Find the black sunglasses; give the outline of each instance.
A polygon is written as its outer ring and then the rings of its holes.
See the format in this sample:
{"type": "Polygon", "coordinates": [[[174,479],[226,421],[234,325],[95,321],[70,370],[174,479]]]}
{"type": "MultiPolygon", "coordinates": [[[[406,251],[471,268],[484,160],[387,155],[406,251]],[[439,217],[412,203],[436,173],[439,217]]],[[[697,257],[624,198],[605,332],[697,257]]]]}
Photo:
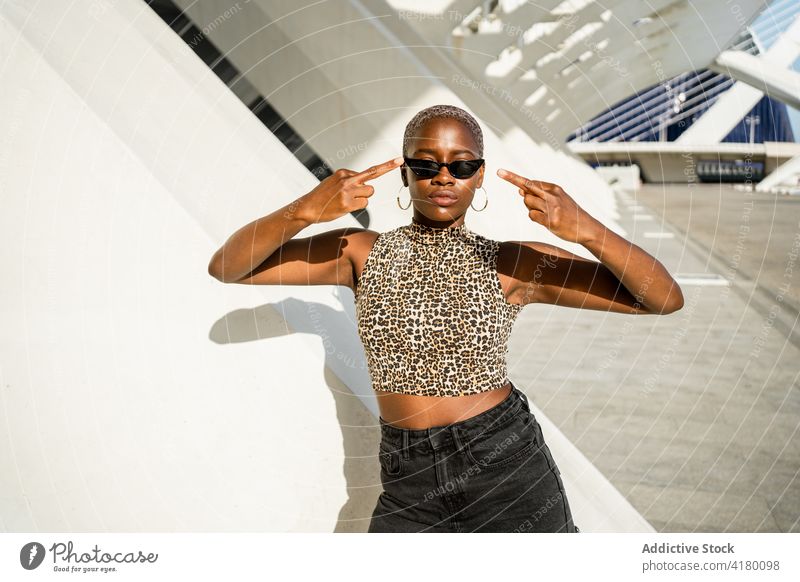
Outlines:
{"type": "Polygon", "coordinates": [[[457,179],[465,179],[474,175],[484,163],[484,159],[464,160],[458,160],[447,163],[440,163],[432,160],[408,158],[404,156],[405,163],[412,171],[417,176],[423,178],[433,178],[438,174],[442,166],[446,166],[450,174],[457,179]]]}

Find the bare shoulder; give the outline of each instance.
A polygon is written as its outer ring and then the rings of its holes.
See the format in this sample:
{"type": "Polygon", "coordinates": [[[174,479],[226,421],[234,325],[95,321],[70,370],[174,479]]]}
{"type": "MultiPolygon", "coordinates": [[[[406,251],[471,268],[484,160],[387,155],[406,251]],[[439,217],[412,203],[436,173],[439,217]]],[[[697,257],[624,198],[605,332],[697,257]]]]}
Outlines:
{"type": "Polygon", "coordinates": [[[359,228],[348,228],[343,236],[347,241],[346,249],[345,253],[351,264],[353,275],[351,289],[355,289],[356,282],[360,278],[367,258],[372,248],[380,233],[369,229],[359,228]]]}
{"type": "Polygon", "coordinates": [[[544,286],[558,281],[558,273],[563,270],[565,260],[585,262],[583,258],[555,245],[538,241],[513,241],[499,241],[497,264],[498,275],[507,298],[510,302],[524,304],[547,301],[544,286]]]}
{"type": "Polygon", "coordinates": [[[541,251],[537,250],[533,244],[526,241],[498,241],[496,268],[501,287],[507,300],[512,303],[525,304],[532,302],[529,294],[524,297],[520,296],[526,279],[527,267],[534,261],[541,255],[541,251]]]}
{"type": "Polygon", "coordinates": [[[531,265],[542,260],[543,257],[551,252],[544,243],[540,243],[535,241],[499,241],[498,249],[497,266],[498,271],[511,278],[517,279],[524,278],[531,265]]]}
{"type": "Polygon", "coordinates": [[[293,238],[287,241],[261,263],[250,273],[234,282],[240,284],[263,285],[343,285],[353,288],[355,279],[356,268],[362,263],[362,257],[370,242],[378,234],[362,228],[345,227],[329,230],[301,238],[293,238]]]}

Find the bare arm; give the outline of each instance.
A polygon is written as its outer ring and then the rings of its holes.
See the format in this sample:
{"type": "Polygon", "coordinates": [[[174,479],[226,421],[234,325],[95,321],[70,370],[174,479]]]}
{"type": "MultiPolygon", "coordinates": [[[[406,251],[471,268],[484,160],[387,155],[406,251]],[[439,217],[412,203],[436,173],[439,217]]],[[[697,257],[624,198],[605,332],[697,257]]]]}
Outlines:
{"type": "Polygon", "coordinates": [[[296,201],[264,217],[258,219],[237,230],[212,257],[208,269],[209,274],[224,283],[233,283],[250,274],[278,249],[311,223],[307,218],[292,213],[292,207],[296,205],[296,201]]]}
{"type": "Polygon", "coordinates": [[[586,259],[559,247],[545,243],[528,241],[510,242],[503,243],[514,264],[512,294],[519,298],[519,304],[543,303],[569,307],[632,314],[667,314],[681,308],[683,299],[678,286],[658,261],[642,251],[646,257],[633,264],[629,257],[616,255],[608,249],[603,253],[613,266],[586,259]],[[649,295],[649,288],[654,287],[658,292],[673,283],[675,287],[670,291],[674,296],[664,303],[664,296],[644,304],[644,298],[649,295]],[[630,262],[625,269],[633,291],[617,276],[612,268],[618,260],[630,262]],[[648,265],[652,271],[637,273],[648,265]]]}
{"type": "Polygon", "coordinates": [[[583,246],[592,252],[602,263],[604,278],[617,280],[627,292],[623,295],[632,300],[630,313],[636,313],[644,309],[646,313],[667,314],[680,310],[685,303],[680,287],[661,262],[638,246],[597,222],[596,227],[587,238],[582,241],[583,246]]]}
{"type": "Polygon", "coordinates": [[[314,223],[333,220],[349,212],[365,208],[375,189],[365,181],[376,178],[403,164],[403,158],[397,158],[359,172],[340,168],[307,194],[266,216],[258,219],[237,230],[212,257],[208,267],[209,274],[224,283],[275,284],[347,284],[351,279],[350,253],[346,251],[348,231],[356,231],[361,229],[339,229],[301,239],[292,240],[303,228],[314,223]]]}
{"type": "Polygon", "coordinates": [[[329,231],[308,237],[292,239],[282,244],[251,272],[230,283],[264,285],[274,284],[293,285],[343,285],[354,289],[355,279],[353,265],[354,233],[365,232],[365,229],[345,227],[329,231]]]}
{"type": "Polygon", "coordinates": [[[598,257],[599,262],[587,260],[552,245],[530,242],[516,243],[519,254],[518,267],[514,268],[517,293],[522,289],[523,303],[537,301],[572,307],[613,311],[634,314],[646,313],[669,314],[682,308],[684,301],[680,287],[660,262],[641,248],[616,234],[586,212],[557,184],[529,179],[501,168],[498,175],[518,187],[531,220],[544,226],[563,239],[581,244],[598,257]]]}

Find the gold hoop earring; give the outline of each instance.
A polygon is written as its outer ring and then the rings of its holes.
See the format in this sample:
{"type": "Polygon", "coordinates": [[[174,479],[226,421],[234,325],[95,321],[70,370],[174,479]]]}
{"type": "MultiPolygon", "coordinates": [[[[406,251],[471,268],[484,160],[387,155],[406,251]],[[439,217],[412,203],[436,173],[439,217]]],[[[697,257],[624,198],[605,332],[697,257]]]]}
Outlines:
{"type": "Polygon", "coordinates": [[[399,192],[406,186],[401,186],[401,187],[398,191],[396,198],[398,206],[403,210],[406,210],[411,206],[412,200],[411,196],[410,199],[409,204],[404,209],[401,205],[400,203],[399,192]]]}
{"type": "Polygon", "coordinates": [[[484,210],[488,205],[488,194],[484,188],[480,187],[484,192],[486,200],[484,206],[479,210],[475,209],[472,205],[472,202],[470,205],[471,208],[477,212],[480,212],[484,210]]]}

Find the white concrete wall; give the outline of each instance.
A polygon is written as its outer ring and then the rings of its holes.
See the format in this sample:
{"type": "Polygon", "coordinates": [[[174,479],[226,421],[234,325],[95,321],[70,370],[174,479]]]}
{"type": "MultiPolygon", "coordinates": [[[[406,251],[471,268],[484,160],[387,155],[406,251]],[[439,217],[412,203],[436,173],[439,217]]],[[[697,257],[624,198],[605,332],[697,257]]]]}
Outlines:
{"type": "MultiPolygon", "coordinates": [[[[227,235],[242,225],[291,201],[317,182],[142,1],[122,0],[115,3],[4,3],[0,11],[0,109],[0,197],[0,269],[3,273],[0,354],[0,438],[0,531],[227,531],[301,531],[364,530],[367,522],[336,522],[371,511],[378,489],[346,489],[378,482],[376,420],[335,374],[339,369],[353,389],[370,390],[363,362],[338,358],[358,353],[349,292],[333,287],[249,287],[221,284],[207,275],[208,260],[227,235]]],[[[348,217],[306,230],[303,234],[356,222],[348,217]]]]}

